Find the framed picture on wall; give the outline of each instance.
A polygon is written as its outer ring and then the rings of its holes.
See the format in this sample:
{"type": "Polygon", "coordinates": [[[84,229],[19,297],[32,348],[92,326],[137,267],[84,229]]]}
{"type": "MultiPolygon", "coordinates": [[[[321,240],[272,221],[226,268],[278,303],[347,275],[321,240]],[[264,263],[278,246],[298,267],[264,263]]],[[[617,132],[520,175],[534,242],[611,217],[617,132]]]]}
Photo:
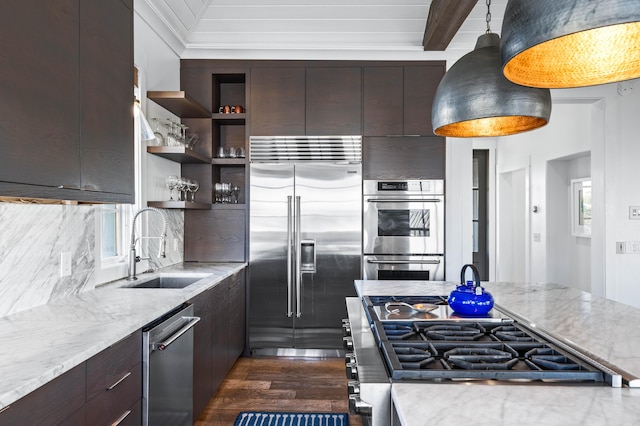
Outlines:
{"type": "Polygon", "coordinates": [[[575,179],[571,179],[571,194],[570,198],[571,206],[571,231],[573,236],[591,238],[591,214],[592,210],[591,201],[591,180],[588,176],[587,178],[575,179]]]}

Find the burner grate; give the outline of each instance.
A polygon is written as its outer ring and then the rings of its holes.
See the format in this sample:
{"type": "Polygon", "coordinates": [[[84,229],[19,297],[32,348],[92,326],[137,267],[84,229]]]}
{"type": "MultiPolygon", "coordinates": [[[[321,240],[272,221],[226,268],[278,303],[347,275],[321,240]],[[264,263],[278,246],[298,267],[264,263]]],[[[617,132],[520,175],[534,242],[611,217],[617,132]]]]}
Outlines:
{"type": "Polygon", "coordinates": [[[514,323],[504,324],[490,322],[484,323],[430,322],[376,322],[374,326],[380,347],[393,380],[445,380],[494,380],[539,381],[547,383],[604,383],[604,376],[601,371],[573,357],[514,323]]]}

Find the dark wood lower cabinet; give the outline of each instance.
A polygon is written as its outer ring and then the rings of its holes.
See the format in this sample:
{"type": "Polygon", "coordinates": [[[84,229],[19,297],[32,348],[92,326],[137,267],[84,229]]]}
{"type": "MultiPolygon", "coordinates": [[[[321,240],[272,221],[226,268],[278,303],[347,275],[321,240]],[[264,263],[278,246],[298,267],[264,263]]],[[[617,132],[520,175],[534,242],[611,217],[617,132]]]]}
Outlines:
{"type": "Polygon", "coordinates": [[[195,327],[194,338],[194,376],[193,393],[194,421],[203,412],[209,401],[225,378],[235,362],[243,351],[245,342],[245,274],[243,270],[225,279],[214,287],[194,298],[193,302],[195,315],[201,318],[200,323],[195,327]]]}
{"type": "Polygon", "coordinates": [[[142,420],[141,398],[142,394],[142,358],[141,353],[142,343],[141,332],[138,331],[110,347],[12,404],[0,414],[0,425],[102,426],[100,425],[139,426],[142,420]]]}
{"type": "Polygon", "coordinates": [[[76,423],[63,423],[72,416],[75,422],[79,420],[73,415],[85,405],[85,388],[86,364],[83,363],[34,391],[12,404],[0,414],[0,425],[39,425],[78,424],[76,423]]]}

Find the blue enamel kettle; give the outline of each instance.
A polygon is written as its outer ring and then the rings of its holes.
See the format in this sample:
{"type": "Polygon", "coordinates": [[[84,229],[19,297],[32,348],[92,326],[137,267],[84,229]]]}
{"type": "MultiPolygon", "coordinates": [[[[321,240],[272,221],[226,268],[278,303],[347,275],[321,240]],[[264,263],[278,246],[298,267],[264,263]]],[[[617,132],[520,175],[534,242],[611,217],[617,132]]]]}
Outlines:
{"type": "Polygon", "coordinates": [[[485,315],[493,308],[494,300],[491,294],[485,291],[480,282],[478,269],[473,265],[465,264],[461,271],[461,283],[450,294],[448,300],[449,306],[458,314],[469,316],[481,316],[485,315]],[[471,269],[473,273],[473,281],[465,281],[465,275],[467,268],[471,269]]]}

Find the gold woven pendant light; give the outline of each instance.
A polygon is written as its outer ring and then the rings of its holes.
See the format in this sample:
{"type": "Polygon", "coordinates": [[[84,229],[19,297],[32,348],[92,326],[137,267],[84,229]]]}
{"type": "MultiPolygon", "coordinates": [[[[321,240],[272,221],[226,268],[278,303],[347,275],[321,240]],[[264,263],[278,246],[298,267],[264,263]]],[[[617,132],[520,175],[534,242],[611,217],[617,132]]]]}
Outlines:
{"type": "Polygon", "coordinates": [[[512,82],[532,87],[559,88],[581,87],[620,81],[640,77],[640,0],[509,0],[503,21],[501,50],[504,75],[512,82]]]}

